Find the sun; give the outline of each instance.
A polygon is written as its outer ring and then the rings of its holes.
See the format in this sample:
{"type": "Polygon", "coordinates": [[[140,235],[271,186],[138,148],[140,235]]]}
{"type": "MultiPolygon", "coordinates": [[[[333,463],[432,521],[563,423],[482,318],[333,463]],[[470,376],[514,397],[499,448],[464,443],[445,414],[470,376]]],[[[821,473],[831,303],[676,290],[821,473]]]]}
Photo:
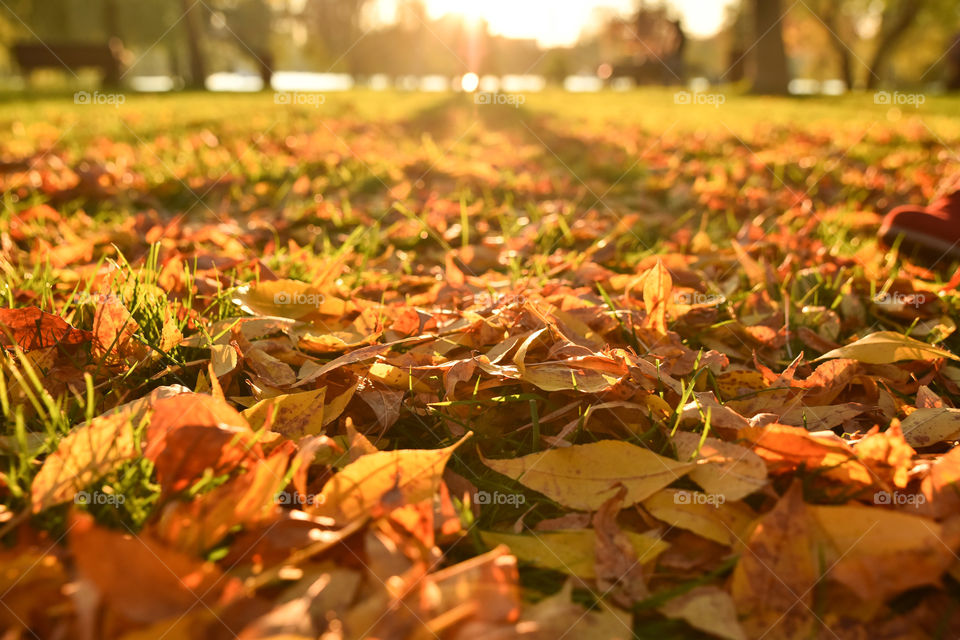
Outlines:
{"type": "Polygon", "coordinates": [[[470,0],[429,0],[429,5],[432,10],[439,14],[450,13],[459,15],[469,24],[478,24],[481,22],[490,22],[491,15],[491,8],[490,3],[470,0]]]}
{"type": "Polygon", "coordinates": [[[484,22],[491,34],[510,38],[535,39],[543,46],[555,46],[573,43],[591,16],[591,9],[599,3],[631,4],[634,0],[424,0],[429,14],[433,19],[448,14],[460,16],[469,25],[479,25],[484,22]]]}

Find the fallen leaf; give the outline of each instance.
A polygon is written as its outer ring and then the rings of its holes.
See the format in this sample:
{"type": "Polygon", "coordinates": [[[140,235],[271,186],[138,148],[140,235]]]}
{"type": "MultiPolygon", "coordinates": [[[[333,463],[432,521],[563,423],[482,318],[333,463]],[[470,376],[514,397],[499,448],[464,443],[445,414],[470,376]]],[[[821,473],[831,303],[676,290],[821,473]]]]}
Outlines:
{"type": "Polygon", "coordinates": [[[626,487],[625,506],[635,504],[683,476],[694,467],[695,463],[682,463],[656,454],[645,448],[622,441],[604,440],[594,443],[558,448],[513,459],[495,460],[482,458],[484,464],[563,505],[577,510],[596,510],[616,492],[618,482],[626,487]]]}
{"type": "Polygon", "coordinates": [[[735,605],[729,593],[717,587],[705,586],[697,587],[682,595],[672,599],[657,609],[669,618],[684,620],[693,627],[716,637],[728,640],[748,640],[746,635],[738,620],[735,605]]]}
{"type": "Polygon", "coordinates": [[[864,337],[852,343],[833,350],[815,359],[820,360],[835,358],[849,358],[863,363],[874,364],[885,364],[905,360],[934,360],[945,358],[960,360],[956,355],[928,344],[892,331],[880,331],[864,337]]]}
{"type": "Polygon", "coordinates": [[[480,637],[491,640],[556,640],[560,638],[564,640],[627,640],[634,637],[631,616],[626,612],[600,601],[592,608],[585,608],[572,600],[573,583],[568,581],[560,591],[525,609],[521,620],[516,625],[493,627],[482,625],[466,625],[454,636],[454,640],[472,640],[480,637]]]}
{"type": "Polygon", "coordinates": [[[813,611],[813,589],[819,578],[818,563],[811,524],[799,482],[795,482],[774,509],[761,518],[745,544],[731,578],[731,593],[747,637],[762,637],[768,634],[787,640],[797,640],[809,638],[816,622],[813,611]]]}
{"type": "Polygon", "coordinates": [[[671,300],[672,278],[669,272],[663,264],[662,260],[658,259],[656,263],[646,274],[643,284],[643,299],[647,317],[645,321],[645,327],[654,330],[661,334],[666,334],[667,328],[666,313],[671,300]]]}
{"type": "Polygon", "coordinates": [[[319,505],[312,511],[317,515],[329,517],[341,523],[347,523],[360,518],[379,517],[388,513],[394,508],[432,498],[438,489],[444,467],[456,448],[471,434],[467,434],[463,439],[446,448],[434,450],[402,450],[384,451],[366,455],[349,464],[327,481],[318,497],[319,505]]]}
{"type": "Polygon", "coordinates": [[[815,535],[822,544],[821,549],[825,565],[830,568],[828,578],[848,586],[863,600],[869,602],[882,602],[899,593],[915,587],[939,583],[940,578],[956,559],[952,550],[960,541],[957,533],[948,536],[943,526],[928,518],[899,511],[856,505],[837,506],[809,506],[808,510],[818,530],[815,535]]]}
{"type": "Polygon", "coordinates": [[[592,521],[596,534],[595,563],[594,567],[598,587],[620,606],[628,607],[648,597],[650,593],[642,566],[629,538],[619,527],[617,519],[627,492],[624,486],[620,485],[617,493],[605,502],[594,515],[592,521]]]}
{"type": "Polygon", "coordinates": [[[720,494],[711,495],[675,489],[664,489],[643,501],[644,508],[654,517],[673,526],[693,532],[705,538],[735,548],[747,534],[757,516],[750,509],[741,503],[735,502],[727,503],[720,494]]]}
{"type": "Polygon", "coordinates": [[[816,431],[830,429],[843,424],[847,421],[867,411],[868,407],[862,404],[852,402],[839,405],[817,406],[804,406],[789,410],[780,415],[779,422],[787,425],[803,427],[811,431],[816,431]]]}
{"type": "Polygon", "coordinates": [[[0,308],[0,344],[17,344],[25,351],[56,346],[74,346],[89,343],[93,337],[93,333],[74,328],[60,317],[43,311],[35,306],[17,309],[0,308]]]}
{"type": "Polygon", "coordinates": [[[34,514],[55,505],[70,500],[81,490],[95,480],[112,472],[124,462],[137,456],[130,413],[124,412],[98,417],[76,428],[61,440],[56,451],[46,458],[42,467],[33,480],[31,487],[31,509],[34,514]]]}
{"type": "Polygon", "coordinates": [[[679,431],[673,437],[679,460],[688,462],[696,452],[696,460],[706,460],[711,464],[700,464],[689,472],[690,477],[708,493],[724,496],[726,500],[732,501],[739,500],[767,485],[767,469],[764,460],[750,449],[711,437],[702,438],[697,434],[679,431]]]}
{"type": "Polygon", "coordinates": [[[270,429],[292,439],[297,439],[306,435],[317,435],[323,432],[324,418],[324,404],[326,387],[315,390],[281,395],[259,401],[258,403],[240,413],[254,430],[261,428],[272,411],[273,419],[270,429]]]}
{"type": "Polygon", "coordinates": [[[828,478],[864,487],[873,485],[875,479],[866,466],[858,459],[850,446],[829,432],[830,438],[814,435],[802,428],[773,423],[762,427],[751,427],[740,430],[739,436],[752,444],[753,450],[768,463],[768,470],[772,473],[780,473],[791,472],[802,466],[809,470],[820,470],[828,478]]]}
{"type": "Polygon", "coordinates": [[[936,408],[920,408],[915,410],[902,421],[900,425],[906,442],[913,447],[926,447],[940,442],[960,439],[960,409],[944,407],[936,408]]]}
{"type": "Polygon", "coordinates": [[[210,491],[188,502],[172,502],[163,509],[154,530],[158,539],[166,542],[171,548],[194,555],[201,555],[204,550],[211,548],[237,526],[266,519],[278,507],[274,497],[286,484],[284,476],[290,452],[278,449],[265,460],[255,462],[247,472],[210,491]]]}
{"type": "MultiPolygon", "coordinates": [[[[543,568],[562,571],[576,577],[588,580],[596,578],[595,566],[596,532],[592,529],[569,529],[561,531],[540,531],[527,535],[482,531],[480,535],[484,542],[491,546],[504,543],[519,560],[543,568]]],[[[623,533],[630,542],[632,549],[641,563],[646,564],[653,561],[668,548],[669,544],[653,535],[636,533],[627,531],[623,533]]]]}
{"type": "Polygon", "coordinates": [[[146,536],[109,530],[95,525],[92,516],[75,512],[70,519],[67,536],[68,546],[80,574],[96,586],[108,607],[117,615],[137,622],[152,622],[183,615],[199,604],[213,607],[230,583],[215,565],[169,549],[146,536]]]}

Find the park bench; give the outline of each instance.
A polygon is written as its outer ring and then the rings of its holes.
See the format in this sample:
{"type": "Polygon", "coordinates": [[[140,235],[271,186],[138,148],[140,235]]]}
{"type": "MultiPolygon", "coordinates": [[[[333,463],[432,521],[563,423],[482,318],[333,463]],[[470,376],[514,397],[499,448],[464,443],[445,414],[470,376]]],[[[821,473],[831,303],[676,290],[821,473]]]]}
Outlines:
{"type": "Polygon", "coordinates": [[[50,68],[67,68],[74,72],[82,68],[97,68],[102,71],[104,85],[118,85],[121,75],[123,49],[119,42],[103,43],[43,43],[31,42],[14,44],[12,51],[17,64],[26,77],[35,69],[50,68]]]}

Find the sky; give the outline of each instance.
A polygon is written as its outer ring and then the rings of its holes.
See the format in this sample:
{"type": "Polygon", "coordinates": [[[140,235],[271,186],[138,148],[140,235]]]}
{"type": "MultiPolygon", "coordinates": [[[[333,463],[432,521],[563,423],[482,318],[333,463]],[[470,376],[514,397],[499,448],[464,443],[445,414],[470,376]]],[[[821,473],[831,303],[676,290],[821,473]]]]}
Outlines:
{"type": "MultiPolygon", "coordinates": [[[[575,43],[584,27],[588,25],[597,8],[611,8],[624,14],[634,10],[637,4],[636,0],[425,0],[428,13],[432,19],[451,13],[487,20],[491,33],[516,38],[534,38],[543,46],[563,46],[575,43]]],[[[679,11],[685,31],[692,36],[708,36],[713,34],[721,27],[726,6],[733,4],[738,0],[670,0],[670,4],[679,11]]],[[[380,0],[386,12],[393,4],[392,0],[380,0]]]]}

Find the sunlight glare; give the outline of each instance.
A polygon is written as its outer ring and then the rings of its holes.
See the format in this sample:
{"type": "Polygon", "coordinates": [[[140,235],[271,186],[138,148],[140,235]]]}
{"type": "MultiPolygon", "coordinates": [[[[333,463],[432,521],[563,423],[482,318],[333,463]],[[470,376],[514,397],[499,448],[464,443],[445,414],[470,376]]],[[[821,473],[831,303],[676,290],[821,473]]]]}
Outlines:
{"type": "Polygon", "coordinates": [[[477,90],[480,81],[479,77],[476,73],[470,72],[461,77],[461,88],[466,92],[473,92],[477,90]]]}

